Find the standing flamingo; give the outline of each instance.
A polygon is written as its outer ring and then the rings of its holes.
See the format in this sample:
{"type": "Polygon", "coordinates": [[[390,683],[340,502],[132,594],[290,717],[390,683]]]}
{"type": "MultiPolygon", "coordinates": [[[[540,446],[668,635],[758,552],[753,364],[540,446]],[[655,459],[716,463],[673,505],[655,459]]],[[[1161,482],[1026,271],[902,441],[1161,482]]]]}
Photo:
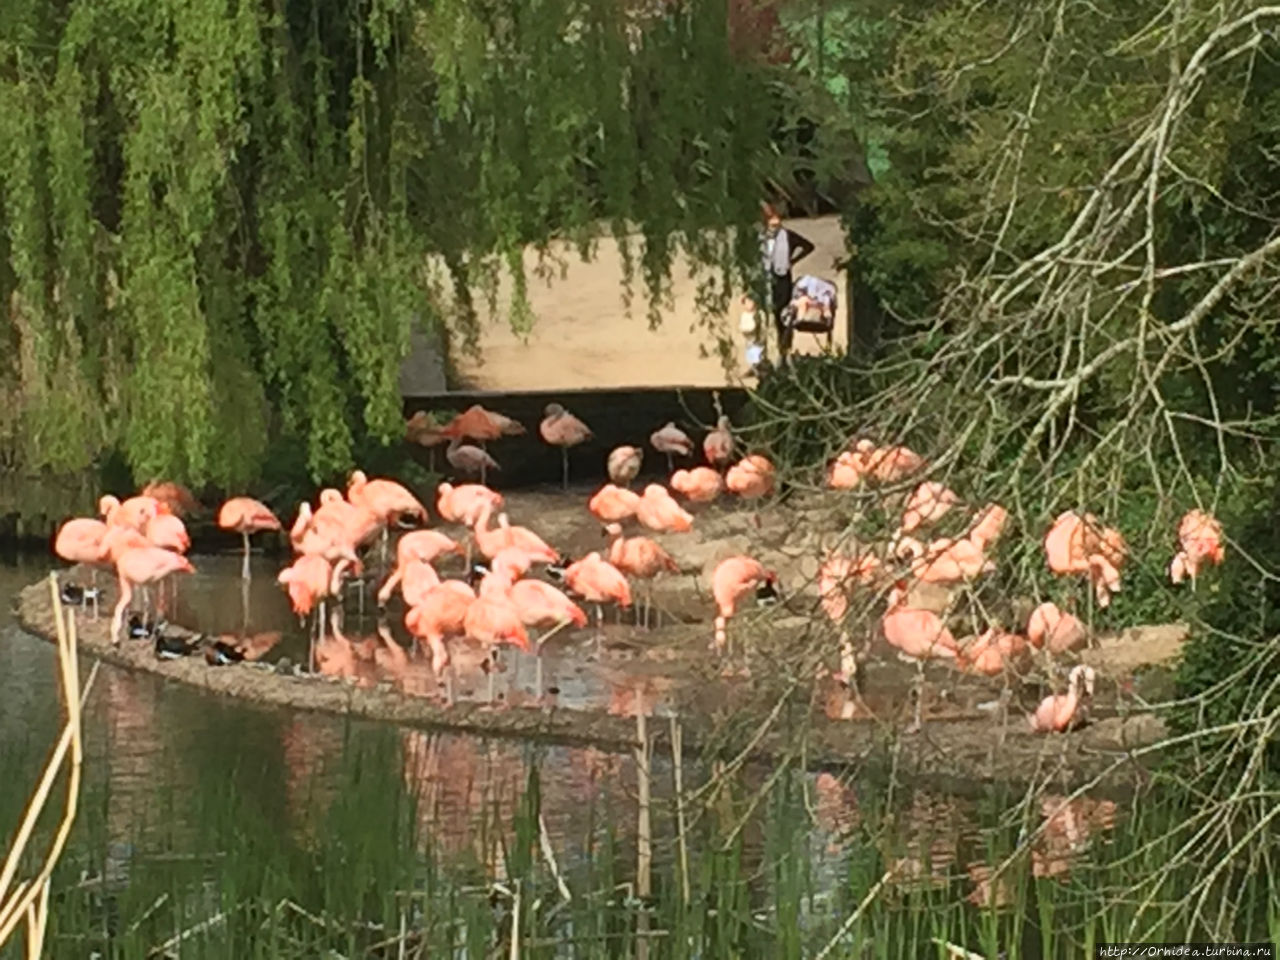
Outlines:
{"type": "Polygon", "coordinates": [[[731,428],[731,420],[726,416],[721,415],[718,419],[716,428],[707,434],[703,442],[703,450],[707,460],[713,467],[722,468],[727,466],[732,460],[734,443],[731,428]]]}
{"type": "Polygon", "coordinates": [[[1209,514],[1195,508],[1186,513],[1179,524],[1178,535],[1180,549],[1171,562],[1169,570],[1171,581],[1178,585],[1189,576],[1193,591],[1201,566],[1206,563],[1220,565],[1224,558],[1224,549],[1221,542],[1222,534],[1222,524],[1209,514]]]}
{"type": "Polygon", "coordinates": [[[656,541],[644,536],[624,538],[620,524],[610,522],[605,529],[611,540],[608,561],[625,575],[645,581],[645,596],[643,616],[644,627],[648,627],[652,604],[652,580],[662,572],[679,573],[679,567],[671,556],[656,541]]]}
{"type": "Polygon", "coordinates": [[[239,533],[242,537],[243,547],[242,579],[247,580],[251,579],[250,554],[250,536],[255,533],[281,529],[281,522],[267,506],[252,498],[246,497],[233,497],[224,502],[219,511],[217,522],[219,528],[239,533]]]}
{"type": "Polygon", "coordinates": [[[560,447],[562,452],[562,486],[567,491],[569,482],[569,449],[593,438],[593,434],[586,424],[557,403],[551,403],[546,406],[539,430],[544,441],[551,445],[560,447]]]}
{"type": "Polygon", "coordinates": [[[432,656],[432,669],[439,676],[451,662],[446,642],[451,637],[460,637],[466,634],[466,613],[476,598],[474,591],[462,581],[450,580],[442,582],[419,599],[419,603],[406,611],[404,621],[407,629],[417,640],[426,645],[432,656]]]}
{"type": "Polygon", "coordinates": [[[924,660],[929,659],[956,659],[959,648],[957,641],[940,617],[932,611],[907,607],[907,583],[899,580],[890,594],[889,606],[880,623],[887,642],[898,649],[900,658],[915,664],[917,671],[917,691],[914,722],[907,732],[917,732],[921,727],[924,686],[924,660]]]}
{"type": "Polygon", "coordinates": [[[569,590],[595,605],[596,618],[596,656],[600,655],[603,638],[603,616],[602,603],[615,602],[623,609],[630,608],[632,601],[632,595],[625,576],[597,552],[592,552],[565,568],[564,581],[569,590]]]}
{"type": "Polygon", "coordinates": [[[818,586],[823,611],[839,631],[840,669],[836,679],[848,686],[853,685],[857,670],[856,654],[844,623],[850,604],[849,591],[854,582],[868,584],[874,579],[882,566],[875,554],[867,553],[854,559],[839,551],[831,551],[819,569],[818,586]]]}
{"type": "Polygon", "coordinates": [[[97,567],[107,566],[110,562],[104,542],[108,532],[108,526],[100,520],[86,518],[73,518],[60,527],[55,537],[53,548],[56,555],[69,563],[86,565],[90,568],[91,586],[95,620],[99,615],[98,592],[96,586],[97,567]]]}
{"type": "Polygon", "coordinates": [[[773,571],[768,570],[758,561],[748,556],[734,556],[721,561],[714,570],[712,577],[712,593],[717,610],[713,648],[722,655],[728,654],[727,623],[735,614],[738,601],[752,589],[758,592],[763,588],[776,591],[777,577],[773,571]]]}
{"type": "Polygon", "coordinates": [[[540,700],[543,694],[543,666],[541,652],[544,644],[559,631],[569,626],[584,627],[588,621],[586,615],[579,606],[554,586],[538,580],[508,579],[507,598],[519,613],[522,622],[526,628],[536,628],[544,631],[533,644],[536,657],[535,696],[540,700]]]}
{"type": "Polygon", "coordinates": [[[153,546],[147,546],[124,550],[116,560],[116,568],[119,580],[120,595],[113,614],[110,634],[113,644],[118,645],[125,612],[131,602],[135,587],[157,583],[174,573],[195,573],[194,569],[188,560],[179,554],[153,546]]]}
{"type": "Polygon", "coordinates": [[[435,460],[437,447],[449,441],[450,438],[441,431],[441,426],[428,411],[418,410],[405,423],[405,442],[427,448],[429,457],[429,468],[434,474],[436,466],[435,460]]]}
{"type": "Polygon", "coordinates": [[[657,451],[666,455],[668,466],[668,475],[674,470],[673,455],[687,457],[691,455],[694,447],[693,442],[687,434],[675,426],[674,422],[668,422],[663,427],[651,434],[650,443],[657,451]]]}
{"type": "Polygon", "coordinates": [[[496,460],[482,448],[468,444],[463,444],[461,438],[455,437],[451,441],[446,451],[446,459],[452,467],[465,475],[474,475],[479,477],[482,484],[486,482],[487,472],[491,470],[498,471],[500,467],[496,460]]]}

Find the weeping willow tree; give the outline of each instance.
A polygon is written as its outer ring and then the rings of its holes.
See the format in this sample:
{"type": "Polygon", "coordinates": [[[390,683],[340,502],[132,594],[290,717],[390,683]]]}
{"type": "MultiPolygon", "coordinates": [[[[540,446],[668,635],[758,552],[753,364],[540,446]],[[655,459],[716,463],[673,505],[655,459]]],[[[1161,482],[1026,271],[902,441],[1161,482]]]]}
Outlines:
{"type": "Polygon", "coordinates": [[[0,23],[0,284],[8,319],[0,375],[0,459],[9,470],[52,475],[90,471],[118,450],[135,476],[240,487],[255,480],[278,440],[298,447],[315,480],[348,468],[361,445],[400,436],[398,373],[412,323],[455,324],[475,343],[470,291],[493,290],[500,269],[514,271],[513,324],[529,324],[521,251],[569,236],[584,257],[601,229],[642,238],[623,245],[627,280],[642,279],[657,318],[674,256],[682,250],[701,270],[711,299],[725,298],[737,266],[751,259],[748,222],[754,219],[768,134],[765,75],[732,51],[724,6],[690,1],[642,11],[617,0],[96,0],[48,4],[17,0],[0,23]],[[434,263],[443,262],[460,316],[445,318],[434,263]]]}

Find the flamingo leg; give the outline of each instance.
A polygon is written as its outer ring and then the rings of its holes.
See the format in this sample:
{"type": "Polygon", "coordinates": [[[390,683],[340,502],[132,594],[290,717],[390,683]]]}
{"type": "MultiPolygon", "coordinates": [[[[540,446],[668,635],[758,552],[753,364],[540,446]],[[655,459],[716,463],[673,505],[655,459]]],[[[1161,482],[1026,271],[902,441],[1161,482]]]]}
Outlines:
{"type": "Polygon", "coordinates": [[[380,564],[385,569],[387,565],[389,541],[389,526],[384,526],[382,530],[380,549],[380,564]]]}
{"type": "Polygon", "coordinates": [[[242,579],[247,581],[251,578],[250,559],[250,540],[248,530],[242,531],[243,548],[242,579]]]}
{"type": "Polygon", "coordinates": [[[672,453],[669,451],[666,452],[666,457],[668,465],[668,475],[669,477],[674,470],[674,465],[672,453]]]}
{"type": "Polygon", "coordinates": [[[569,486],[569,452],[567,446],[562,446],[562,485],[564,490],[567,491],[569,486]]]}
{"type": "Polygon", "coordinates": [[[497,653],[496,650],[491,652],[488,664],[488,703],[493,704],[495,700],[495,687],[496,681],[497,653]]]}
{"type": "Polygon", "coordinates": [[[100,604],[100,599],[97,586],[97,569],[92,567],[90,572],[91,582],[91,589],[94,590],[92,599],[94,612],[94,620],[99,620],[100,604]]]}
{"type": "Polygon", "coordinates": [[[121,577],[119,586],[120,590],[120,595],[114,610],[111,625],[111,638],[113,645],[119,646],[120,642],[120,635],[126,611],[132,598],[132,585],[121,577]]]}
{"type": "Polygon", "coordinates": [[[602,654],[602,645],[604,633],[603,628],[603,610],[601,604],[595,604],[596,634],[596,654],[597,660],[602,654]]]}

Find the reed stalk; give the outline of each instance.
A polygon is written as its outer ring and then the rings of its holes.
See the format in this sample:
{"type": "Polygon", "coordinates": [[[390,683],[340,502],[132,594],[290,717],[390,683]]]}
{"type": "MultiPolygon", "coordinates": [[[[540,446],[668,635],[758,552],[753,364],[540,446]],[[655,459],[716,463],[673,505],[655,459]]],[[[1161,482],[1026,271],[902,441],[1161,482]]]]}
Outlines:
{"type": "Polygon", "coordinates": [[[31,960],[41,956],[47,927],[50,877],[67,841],[76,816],[80,787],[83,752],[81,719],[83,699],[91,688],[97,669],[96,663],[82,692],[79,678],[75,620],[64,615],[56,574],[50,574],[49,581],[56,626],[59,673],[67,715],[63,731],[34,793],[26,806],[20,826],[0,871],[0,947],[4,946],[25,919],[27,932],[26,956],[31,960]],[[36,826],[48,802],[57,776],[69,754],[66,807],[43,863],[33,879],[13,883],[36,826]]]}

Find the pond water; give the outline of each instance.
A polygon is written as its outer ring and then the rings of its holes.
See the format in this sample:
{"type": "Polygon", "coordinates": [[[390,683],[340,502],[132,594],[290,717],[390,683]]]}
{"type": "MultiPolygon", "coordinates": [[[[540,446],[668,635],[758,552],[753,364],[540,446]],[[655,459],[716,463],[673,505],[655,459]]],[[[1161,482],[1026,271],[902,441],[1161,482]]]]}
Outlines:
{"type": "MultiPolygon", "coordinates": [[[[49,957],[513,956],[513,929],[525,956],[756,956],[867,955],[857,942],[874,943],[876,956],[914,956],[935,937],[976,946],[999,938],[1004,955],[1078,955],[1099,922],[1079,878],[1134,849],[1114,799],[979,791],[962,798],[880,780],[714,760],[677,766],[661,752],[641,764],[635,755],[425,732],[216,699],[162,679],[103,666],[87,701],[83,800],[75,832],[56,874],[49,957]],[[1028,836],[1022,858],[994,880],[992,870],[1028,836]],[[1045,939],[1045,923],[1066,929],[1060,949],[1045,939]],[[847,922],[867,895],[876,905],[847,922]]],[[[0,613],[0,776],[15,788],[0,793],[2,824],[14,823],[60,726],[53,646],[20,632],[6,609],[0,613]]],[[[243,593],[235,556],[201,556],[166,611],[175,622],[197,623],[208,633],[257,637],[264,661],[306,663],[309,642],[265,562],[243,593]]],[[[633,680],[610,687],[605,674],[573,651],[547,660],[546,679],[566,701],[631,714],[638,695],[633,680]]],[[[348,653],[329,658],[368,682],[406,682],[387,658],[361,652],[382,642],[375,618],[351,610],[340,630],[348,653]]],[[[497,681],[501,699],[532,695],[533,662],[515,656],[497,681]]],[[[0,597],[48,573],[48,564],[0,565],[0,597]]],[[[458,696],[488,697],[479,680],[459,683],[458,696]]]]}

